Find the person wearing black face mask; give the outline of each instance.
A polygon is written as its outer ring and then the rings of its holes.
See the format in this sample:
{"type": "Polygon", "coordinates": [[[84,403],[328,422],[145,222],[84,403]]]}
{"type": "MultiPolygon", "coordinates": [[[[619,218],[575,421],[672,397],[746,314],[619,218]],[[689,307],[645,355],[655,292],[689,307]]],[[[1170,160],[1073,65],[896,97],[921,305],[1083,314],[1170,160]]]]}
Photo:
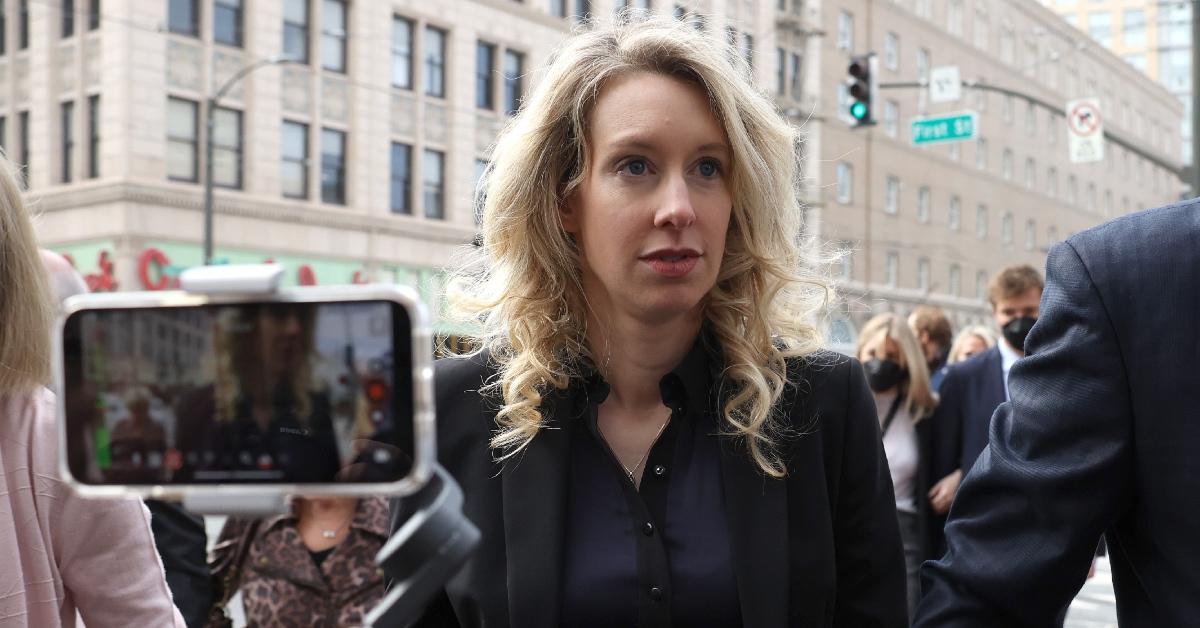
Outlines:
{"type": "Polygon", "coordinates": [[[900,316],[888,313],[875,316],[865,325],[859,335],[858,354],[874,396],[884,448],[895,494],[895,502],[906,559],[909,614],[914,613],[920,589],[917,577],[922,560],[939,557],[941,520],[934,526],[929,525],[935,520],[928,495],[933,480],[943,477],[955,467],[956,444],[943,438],[955,434],[938,428],[929,418],[937,402],[931,387],[924,353],[915,335],[900,316]]]}

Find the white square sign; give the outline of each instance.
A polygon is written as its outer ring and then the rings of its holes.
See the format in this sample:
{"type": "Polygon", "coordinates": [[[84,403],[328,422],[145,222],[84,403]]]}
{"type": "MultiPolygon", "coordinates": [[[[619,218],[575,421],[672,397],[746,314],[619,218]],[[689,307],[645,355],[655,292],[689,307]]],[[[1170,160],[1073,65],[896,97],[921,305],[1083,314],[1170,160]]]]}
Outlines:
{"type": "Polygon", "coordinates": [[[1103,123],[1098,99],[1089,98],[1070,101],[1066,104],[1065,113],[1068,129],[1068,140],[1069,158],[1072,163],[1086,163],[1104,160],[1104,138],[1103,123]]]}
{"type": "Polygon", "coordinates": [[[941,66],[932,69],[929,78],[929,86],[930,102],[937,103],[958,101],[961,97],[961,80],[958,66],[941,66]]]}

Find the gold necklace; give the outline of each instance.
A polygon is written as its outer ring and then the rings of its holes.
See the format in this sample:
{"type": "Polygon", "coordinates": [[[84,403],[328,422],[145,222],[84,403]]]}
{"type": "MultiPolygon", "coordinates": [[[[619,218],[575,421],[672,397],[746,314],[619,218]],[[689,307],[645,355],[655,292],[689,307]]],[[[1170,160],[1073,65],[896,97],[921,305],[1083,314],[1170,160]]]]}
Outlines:
{"type": "Polygon", "coordinates": [[[638,461],[632,468],[625,467],[623,462],[618,461],[629,477],[630,481],[634,481],[634,475],[646,460],[654,445],[665,429],[670,420],[669,416],[660,427],[645,452],[638,461]]]}

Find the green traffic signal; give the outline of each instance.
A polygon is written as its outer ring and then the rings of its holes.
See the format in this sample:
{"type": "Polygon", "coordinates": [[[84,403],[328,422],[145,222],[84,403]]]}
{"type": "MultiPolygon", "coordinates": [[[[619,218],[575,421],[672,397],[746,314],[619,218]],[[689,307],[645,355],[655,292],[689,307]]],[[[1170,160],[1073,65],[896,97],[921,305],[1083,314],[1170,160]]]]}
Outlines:
{"type": "Polygon", "coordinates": [[[852,104],[849,111],[851,116],[857,121],[862,121],[868,116],[868,108],[865,102],[857,101],[852,104]]]}

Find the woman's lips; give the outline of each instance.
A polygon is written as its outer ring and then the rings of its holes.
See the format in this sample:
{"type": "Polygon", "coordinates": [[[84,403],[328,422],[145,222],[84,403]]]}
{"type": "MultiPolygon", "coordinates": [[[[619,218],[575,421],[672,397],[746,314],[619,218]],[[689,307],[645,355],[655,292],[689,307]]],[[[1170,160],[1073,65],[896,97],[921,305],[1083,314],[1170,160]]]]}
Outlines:
{"type": "Polygon", "coordinates": [[[655,254],[641,258],[655,273],[665,277],[675,278],[682,277],[691,272],[698,262],[699,255],[692,253],[684,253],[680,254],[655,254]]]}

